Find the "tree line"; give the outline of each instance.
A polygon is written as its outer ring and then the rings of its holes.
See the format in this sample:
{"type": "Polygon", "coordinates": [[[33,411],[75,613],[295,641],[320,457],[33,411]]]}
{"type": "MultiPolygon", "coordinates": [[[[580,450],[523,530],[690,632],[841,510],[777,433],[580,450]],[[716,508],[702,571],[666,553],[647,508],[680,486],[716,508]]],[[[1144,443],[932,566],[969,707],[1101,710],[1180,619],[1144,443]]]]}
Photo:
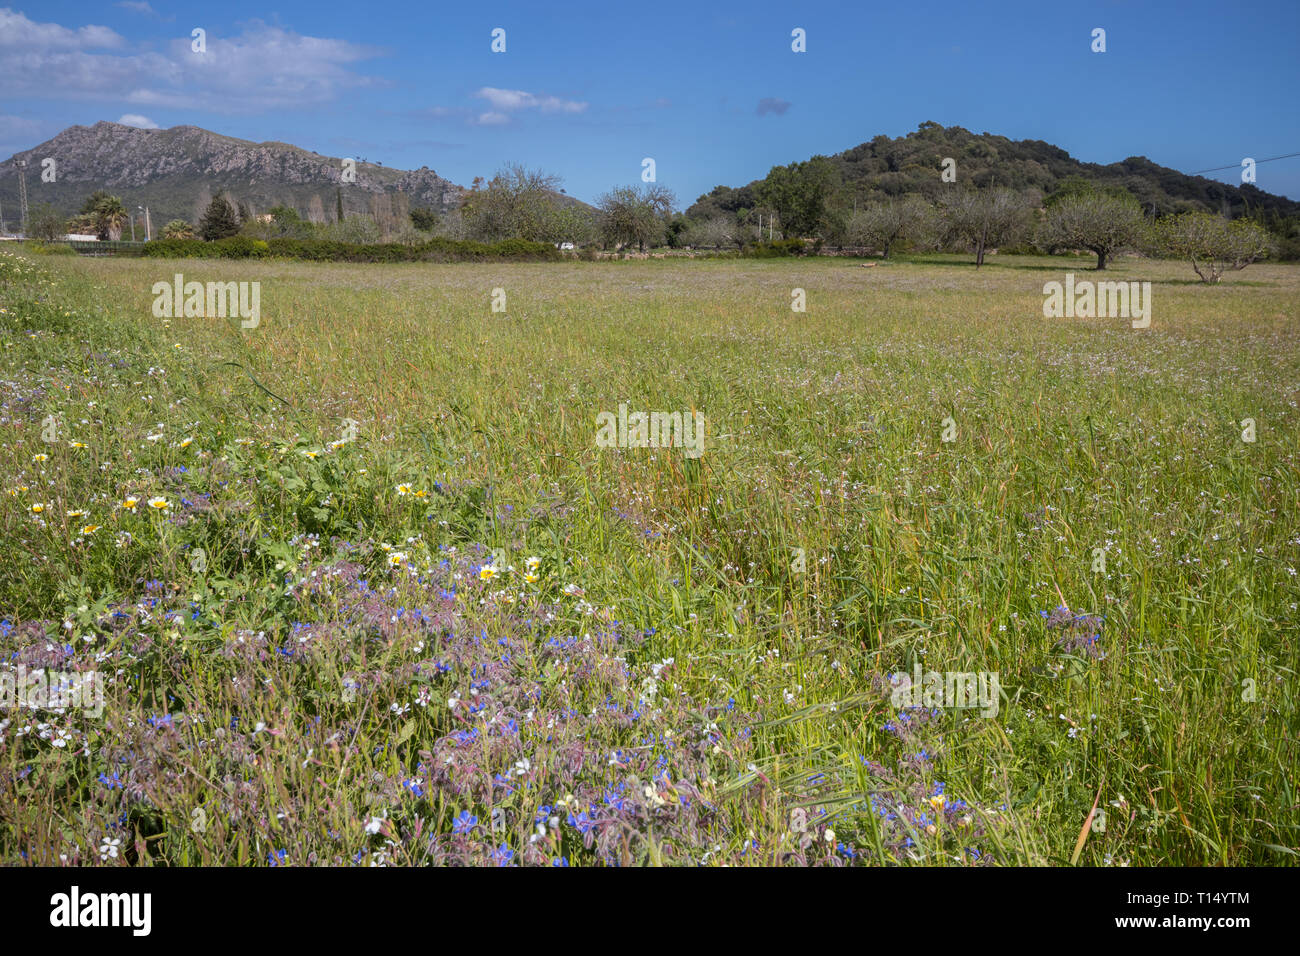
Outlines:
{"type": "MultiPolygon", "coordinates": [[[[683,215],[671,190],[654,183],[615,187],[590,206],[565,195],[558,176],[512,163],[490,179],[476,178],[457,208],[441,216],[429,209],[411,209],[406,196],[374,195],[370,214],[344,216],[341,192],[337,195],[334,222],[305,220],[296,209],[281,204],[260,217],[220,193],[212,197],[197,225],[175,219],[162,226],[160,238],[218,240],[239,235],[255,239],[324,239],[349,243],[422,243],[434,237],[490,243],[519,239],[572,248],[645,251],[658,247],[744,252],[802,253],[830,248],[890,257],[897,252],[966,251],[980,267],[990,249],[1057,253],[1081,249],[1095,255],[1097,270],[1104,270],[1115,255],[1126,250],[1189,261],[1202,281],[1215,282],[1226,272],[1278,253],[1275,235],[1253,217],[1234,219],[1192,209],[1155,218],[1122,186],[1100,186],[1080,177],[1065,178],[1050,195],[993,185],[950,184],[935,201],[919,194],[871,197],[844,208],[831,166],[819,158],[775,169],[747,195],[753,206],[728,210],[702,199],[683,215]]],[[[66,223],[41,211],[33,220],[33,236],[53,238],[62,229],[92,231],[102,238],[117,238],[128,214],[120,199],[100,190],[88,198],[80,214],[66,223]]]]}

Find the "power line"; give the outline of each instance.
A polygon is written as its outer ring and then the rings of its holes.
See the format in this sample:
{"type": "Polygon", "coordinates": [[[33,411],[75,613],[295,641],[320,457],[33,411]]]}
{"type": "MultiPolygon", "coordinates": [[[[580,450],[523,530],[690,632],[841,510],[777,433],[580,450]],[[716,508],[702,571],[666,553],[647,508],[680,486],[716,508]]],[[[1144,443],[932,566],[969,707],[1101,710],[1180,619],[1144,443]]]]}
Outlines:
{"type": "MultiPolygon", "coordinates": [[[[1202,173],[1232,169],[1240,169],[1242,164],[1238,163],[1233,165],[1218,167],[1211,169],[1196,171],[1187,175],[1198,175],[1202,173]]],[[[1282,159],[1300,156],[1300,152],[1279,156],[1255,161],[1257,165],[1261,163],[1282,159]]]]}

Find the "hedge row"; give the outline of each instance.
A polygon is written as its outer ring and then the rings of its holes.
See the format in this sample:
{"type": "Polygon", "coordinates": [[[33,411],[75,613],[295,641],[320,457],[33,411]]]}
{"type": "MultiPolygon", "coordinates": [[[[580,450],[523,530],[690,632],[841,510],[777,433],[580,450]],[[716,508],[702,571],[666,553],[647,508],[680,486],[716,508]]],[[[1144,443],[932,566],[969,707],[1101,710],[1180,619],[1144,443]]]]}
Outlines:
{"type": "Polygon", "coordinates": [[[207,258],[238,259],[271,257],[315,261],[378,262],[428,261],[441,262],[508,260],[550,260],[563,258],[562,253],[551,244],[514,239],[488,244],[474,241],[434,238],[422,243],[411,245],[394,243],[360,244],[329,240],[277,238],[265,241],[236,236],[210,242],[194,239],[165,239],[148,242],[143,248],[142,255],[155,258],[207,258]]]}
{"type": "Polygon", "coordinates": [[[817,254],[822,244],[820,239],[811,245],[798,238],[755,243],[745,246],[742,255],[747,258],[768,258],[813,255],[817,254]]]}

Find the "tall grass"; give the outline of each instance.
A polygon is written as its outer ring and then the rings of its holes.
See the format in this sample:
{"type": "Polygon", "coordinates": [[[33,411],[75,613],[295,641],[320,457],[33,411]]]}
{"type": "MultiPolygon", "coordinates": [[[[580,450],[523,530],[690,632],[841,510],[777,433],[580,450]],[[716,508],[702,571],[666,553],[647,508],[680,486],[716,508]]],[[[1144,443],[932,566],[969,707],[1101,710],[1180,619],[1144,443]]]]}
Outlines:
{"type": "Polygon", "coordinates": [[[862,269],[850,261],[644,261],[635,263],[338,265],[47,259],[37,265],[5,255],[0,284],[3,385],[0,442],[3,652],[13,665],[100,671],[108,681],[104,716],[13,710],[0,731],[0,854],[7,863],[556,863],[1293,864],[1300,843],[1295,788],[1300,356],[1300,270],[1266,264],[1207,289],[1178,264],[1119,260],[1105,278],[1153,282],[1153,326],[1135,331],[1125,319],[1043,319],[1043,282],[1089,271],[1086,260],[997,257],[981,271],[945,256],[862,269]],[[263,321],[153,318],[151,285],[177,271],[194,280],[261,281],[263,321]],[[971,710],[897,713],[889,675],[925,670],[998,673],[1003,695],[995,718],[971,710]],[[595,417],[624,403],[638,411],[703,411],[707,451],[597,448],[595,417]],[[793,288],[807,291],[808,312],[791,312],[793,288]],[[506,290],[507,312],[491,312],[493,289],[506,290]]]}

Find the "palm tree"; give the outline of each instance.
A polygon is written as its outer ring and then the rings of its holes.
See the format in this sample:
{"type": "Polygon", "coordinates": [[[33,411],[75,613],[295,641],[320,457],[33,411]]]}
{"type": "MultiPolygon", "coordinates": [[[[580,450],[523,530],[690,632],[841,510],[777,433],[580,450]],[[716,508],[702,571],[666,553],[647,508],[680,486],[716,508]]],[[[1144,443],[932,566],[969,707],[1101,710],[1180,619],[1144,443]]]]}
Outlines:
{"type": "Polygon", "coordinates": [[[115,196],[104,196],[95,206],[94,213],[97,223],[97,231],[100,239],[120,240],[123,225],[128,221],[128,213],[120,198],[115,196]]]}
{"type": "Polygon", "coordinates": [[[192,227],[186,220],[176,219],[167,223],[163,228],[163,236],[167,239],[193,239],[195,235],[192,227]]]}

